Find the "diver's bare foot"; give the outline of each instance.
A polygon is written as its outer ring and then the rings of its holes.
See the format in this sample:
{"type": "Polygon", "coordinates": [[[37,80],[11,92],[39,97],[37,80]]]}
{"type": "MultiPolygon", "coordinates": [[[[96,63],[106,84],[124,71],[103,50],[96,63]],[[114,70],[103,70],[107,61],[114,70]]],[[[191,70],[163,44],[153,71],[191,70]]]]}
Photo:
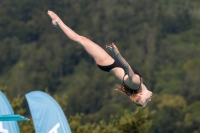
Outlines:
{"type": "Polygon", "coordinates": [[[49,15],[52,20],[52,24],[55,26],[59,24],[57,23],[61,20],[60,19],[53,11],[48,10],[47,14],[49,15]]]}

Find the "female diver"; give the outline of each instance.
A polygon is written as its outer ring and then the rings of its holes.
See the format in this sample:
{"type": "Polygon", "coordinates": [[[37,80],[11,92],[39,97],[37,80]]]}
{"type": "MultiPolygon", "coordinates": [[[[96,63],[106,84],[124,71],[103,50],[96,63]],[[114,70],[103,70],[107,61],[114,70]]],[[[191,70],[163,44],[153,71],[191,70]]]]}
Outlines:
{"type": "Polygon", "coordinates": [[[48,11],[47,14],[49,15],[52,20],[52,24],[55,26],[59,26],[64,33],[65,33],[68,38],[76,42],[82,46],[83,46],[87,53],[92,57],[99,68],[104,71],[112,73],[121,83],[117,88],[116,90],[117,90],[128,95],[133,103],[134,103],[138,106],[142,106],[143,108],[150,100],[151,102],[152,92],[148,90],[142,81],[142,77],[136,70],[132,69],[125,59],[123,58],[115,44],[113,43],[110,45],[106,45],[106,48],[112,52],[115,55],[116,59],[112,58],[109,54],[98,45],[89,39],[76,33],[70,28],[52,11],[48,11]]]}

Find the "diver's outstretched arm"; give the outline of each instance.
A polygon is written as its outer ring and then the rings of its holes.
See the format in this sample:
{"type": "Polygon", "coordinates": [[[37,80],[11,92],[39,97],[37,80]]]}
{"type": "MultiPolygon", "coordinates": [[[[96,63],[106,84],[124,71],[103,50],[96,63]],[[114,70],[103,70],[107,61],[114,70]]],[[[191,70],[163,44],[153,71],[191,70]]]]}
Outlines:
{"type": "Polygon", "coordinates": [[[140,81],[140,77],[134,73],[134,72],[128,62],[123,58],[118,49],[114,43],[110,44],[112,45],[106,45],[106,48],[110,50],[116,57],[120,62],[124,68],[127,74],[128,74],[128,78],[134,83],[140,84],[138,83],[142,82],[140,81]]]}

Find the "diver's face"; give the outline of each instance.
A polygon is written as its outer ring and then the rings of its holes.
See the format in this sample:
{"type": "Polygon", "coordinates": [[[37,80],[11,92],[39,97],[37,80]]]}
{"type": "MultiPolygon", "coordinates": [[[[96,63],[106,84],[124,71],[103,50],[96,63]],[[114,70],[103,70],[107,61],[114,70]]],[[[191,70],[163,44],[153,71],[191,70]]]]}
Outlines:
{"type": "Polygon", "coordinates": [[[151,100],[153,93],[147,89],[145,85],[143,84],[141,84],[142,90],[143,91],[139,94],[141,98],[141,105],[142,103],[143,107],[147,105],[146,104],[150,101],[151,101],[151,100]]]}

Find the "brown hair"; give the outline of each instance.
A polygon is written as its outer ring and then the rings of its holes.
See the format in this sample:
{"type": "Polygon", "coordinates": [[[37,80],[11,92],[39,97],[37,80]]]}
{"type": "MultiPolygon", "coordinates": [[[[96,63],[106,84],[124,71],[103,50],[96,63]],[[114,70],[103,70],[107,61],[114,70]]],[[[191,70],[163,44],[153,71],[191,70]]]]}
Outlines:
{"type": "Polygon", "coordinates": [[[123,84],[118,84],[117,86],[116,84],[115,90],[119,91],[120,92],[128,95],[132,102],[136,104],[138,106],[142,106],[141,101],[141,96],[137,95],[139,91],[141,91],[141,88],[140,90],[141,87],[137,90],[134,90],[129,88],[123,84]]]}

